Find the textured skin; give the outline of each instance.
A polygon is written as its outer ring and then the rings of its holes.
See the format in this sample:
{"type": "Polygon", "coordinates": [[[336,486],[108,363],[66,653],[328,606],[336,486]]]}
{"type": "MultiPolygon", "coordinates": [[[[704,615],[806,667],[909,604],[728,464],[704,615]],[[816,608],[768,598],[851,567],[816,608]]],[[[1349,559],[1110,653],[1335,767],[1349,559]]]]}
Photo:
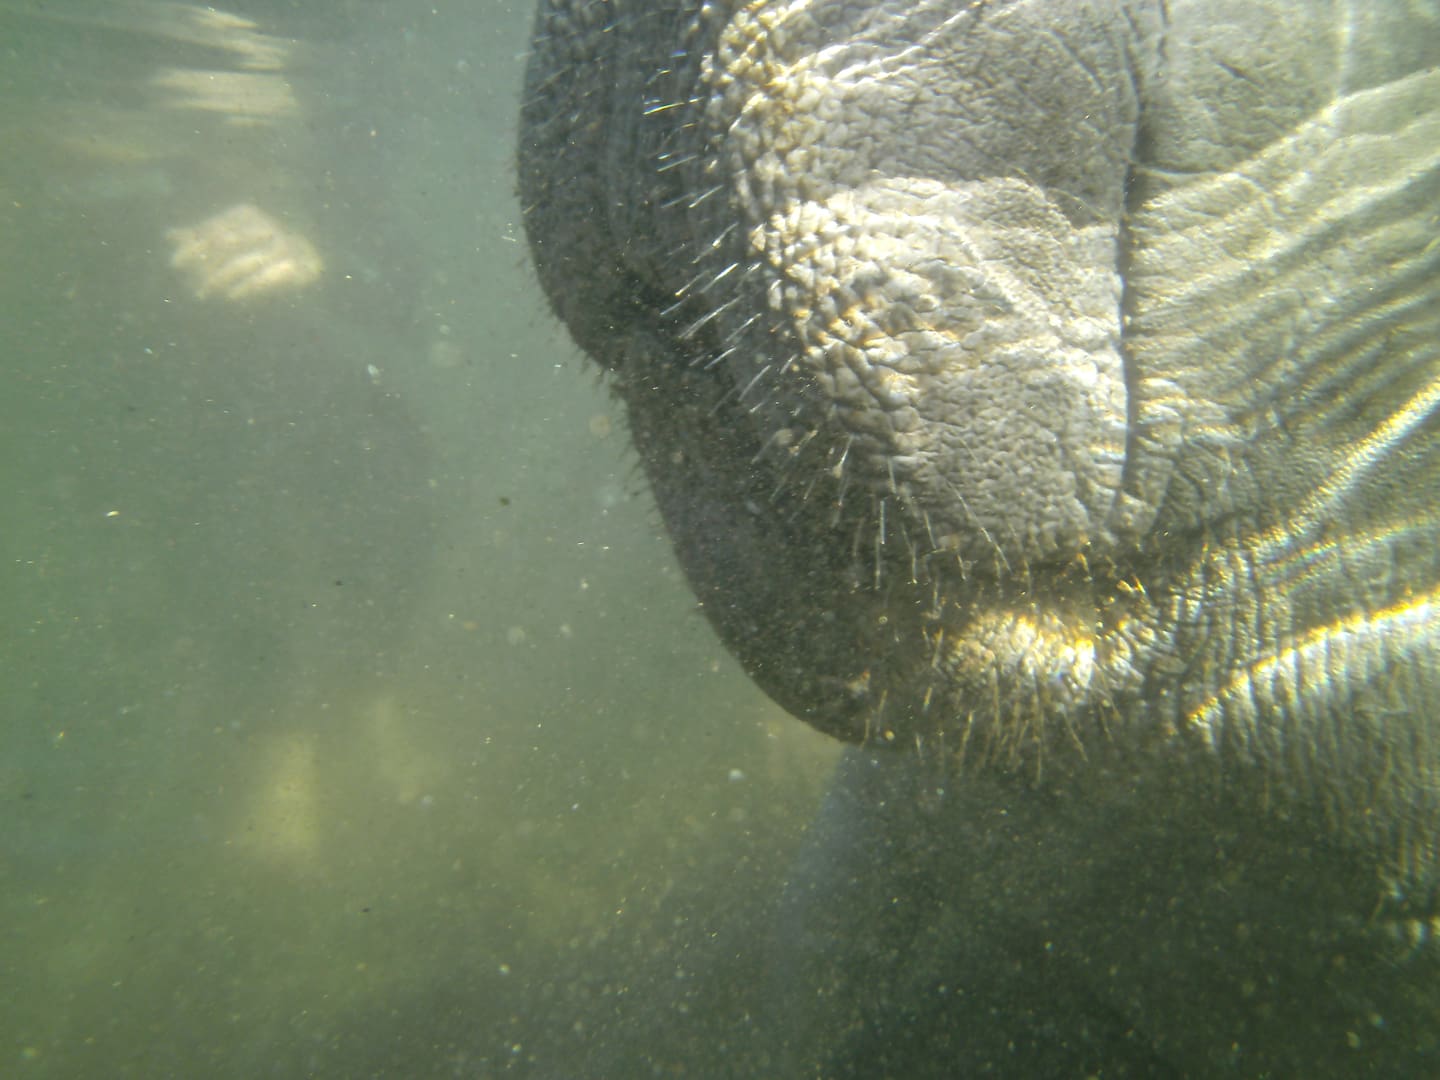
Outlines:
{"type": "MultiPolygon", "coordinates": [[[[1438,1038],[1433,946],[1440,784],[1440,553],[1436,509],[1440,461],[1440,9],[1420,0],[869,2],[830,0],[547,0],[538,18],[519,153],[527,227],[541,282],[580,346],[609,371],[680,559],[709,620],[758,683],[793,714],[863,747],[841,773],[844,836],[818,848],[797,895],[844,867],[844,844],[964,903],[965,919],[928,914],[973,971],[1005,968],[980,958],[976,925],[1047,926],[1080,961],[1066,970],[1119,1021],[1116,1047],[1061,1028],[1072,1057],[1036,1057],[1036,1069],[1114,1062],[1120,1043],[1187,1068],[1298,1069],[1411,1066],[1438,1038]],[[1200,975],[1193,993],[1167,981],[1174,965],[1200,975]],[[1244,956],[1216,965],[1244,926],[1244,956]],[[1142,856],[1155,873],[1126,877],[1142,856]]],[[[892,961],[860,981],[817,943],[791,977],[815,982],[828,1007],[795,1023],[843,1059],[914,1072],[963,1021],[947,1014],[914,1038],[914,1059],[885,1058],[885,1002],[932,993],[958,966],[920,976],[920,922],[899,920],[877,948],[892,961]]],[[[810,921],[854,941],[873,924],[799,899],[810,921]]],[[[986,1028],[946,1067],[991,1065],[1013,1036],[985,1050],[986,1028]]],[[[1025,1001],[1026,986],[998,981],[995,999],[1025,1001]]]]}

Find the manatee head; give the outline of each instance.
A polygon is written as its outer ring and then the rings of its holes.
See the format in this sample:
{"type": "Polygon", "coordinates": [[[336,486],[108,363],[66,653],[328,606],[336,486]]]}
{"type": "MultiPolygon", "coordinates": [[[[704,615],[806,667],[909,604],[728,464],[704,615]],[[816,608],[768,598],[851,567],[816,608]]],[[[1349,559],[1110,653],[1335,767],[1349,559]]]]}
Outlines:
{"type": "Polygon", "coordinates": [[[1433,892],[1440,740],[1431,714],[1439,691],[1436,401],[1440,401],[1440,17],[1425,5],[1207,2],[631,2],[553,1],[540,15],[521,139],[521,191],[539,277],[579,344],[609,372],[681,562],[709,620],[757,683],[792,713],[843,739],[940,756],[961,769],[1071,785],[1102,800],[1117,776],[1162,790],[1233,781],[1265,806],[1302,806],[1348,844],[1373,853],[1383,888],[1412,899],[1433,892]]]}

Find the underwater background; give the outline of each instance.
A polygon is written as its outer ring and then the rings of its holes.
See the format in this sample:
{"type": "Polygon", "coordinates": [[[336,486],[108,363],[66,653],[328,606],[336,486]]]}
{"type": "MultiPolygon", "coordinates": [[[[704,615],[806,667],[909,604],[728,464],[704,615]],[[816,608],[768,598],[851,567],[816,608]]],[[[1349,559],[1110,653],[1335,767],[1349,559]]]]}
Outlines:
{"type": "Polygon", "coordinates": [[[838,750],[761,696],[712,636],[677,569],[608,393],[546,309],[528,264],[514,189],[514,127],[531,12],[529,3],[241,3],[233,9],[151,2],[0,5],[0,908],[0,1076],[572,1075],[742,1067],[770,912],[838,750]]]}

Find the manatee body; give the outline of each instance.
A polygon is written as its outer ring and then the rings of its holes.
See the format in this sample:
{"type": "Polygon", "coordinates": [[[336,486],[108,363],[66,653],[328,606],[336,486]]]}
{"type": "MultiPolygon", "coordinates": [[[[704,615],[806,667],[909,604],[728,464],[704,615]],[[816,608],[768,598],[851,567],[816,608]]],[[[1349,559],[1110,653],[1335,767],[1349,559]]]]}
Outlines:
{"type": "Polygon", "coordinates": [[[681,563],[714,629],[763,689],[795,715],[853,744],[786,898],[778,1060],[820,1075],[963,1075],[977,1071],[1313,1075],[1440,1067],[1436,835],[1440,835],[1440,524],[1440,240],[1440,4],[1138,1],[543,0],[536,27],[520,136],[521,200],[539,279],[578,344],[608,372],[681,563]]]}

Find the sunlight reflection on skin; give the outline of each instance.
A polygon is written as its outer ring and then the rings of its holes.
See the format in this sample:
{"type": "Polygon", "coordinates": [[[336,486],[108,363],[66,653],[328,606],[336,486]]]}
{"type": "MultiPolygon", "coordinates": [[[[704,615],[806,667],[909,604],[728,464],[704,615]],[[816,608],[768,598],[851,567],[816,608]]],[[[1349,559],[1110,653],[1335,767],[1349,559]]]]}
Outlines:
{"type": "Polygon", "coordinates": [[[313,244],[301,234],[286,231],[277,220],[251,204],[241,203],[192,227],[171,229],[165,234],[174,247],[170,264],[185,276],[195,297],[203,299],[215,294],[234,302],[281,288],[298,289],[316,280],[323,269],[323,261],[313,244]]]}

